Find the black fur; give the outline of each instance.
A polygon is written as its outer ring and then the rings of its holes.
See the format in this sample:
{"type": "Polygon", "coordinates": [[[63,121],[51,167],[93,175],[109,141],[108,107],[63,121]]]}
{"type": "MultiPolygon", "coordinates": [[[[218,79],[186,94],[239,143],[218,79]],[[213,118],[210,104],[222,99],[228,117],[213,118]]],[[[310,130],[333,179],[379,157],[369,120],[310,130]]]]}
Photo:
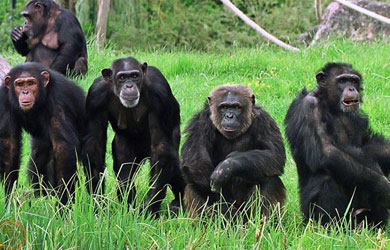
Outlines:
{"type": "MultiPolygon", "coordinates": [[[[97,192],[97,186],[105,167],[105,161],[108,121],[115,132],[115,137],[112,144],[112,149],[114,164],[114,170],[120,182],[118,193],[119,198],[123,197],[124,190],[131,182],[139,166],[145,158],[150,157],[151,169],[150,183],[151,188],[148,194],[146,204],[150,212],[155,213],[159,210],[161,202],[165,197],[167,184],[170,184],[175,197],[174,204],[178,207],[184,188],[184,182],[180,173],[178,151],[180,140],[180,112],[179,105],[172,93],[169,85],[165,78],[157,68],[148,65],[144,71],[141,64],[135,59],[131,57],[117,59],[113,63],[111,69],[113,73],[112,79],[108,80],[101,76],[96,79],[89,90],[86,103],[88,124],[88,133],[84,141],[84,163],[91,175],[92,189],[97,192]],[[138,70],[142,73],[142,80],[136,84],[140,92],[139,103],[134,107],[129,108],[122,105],[114,89],[117,83],[116,76],[117,71],[131,71],[138,70]]],[[[135,196],[136,188],[132,186],[127,200],[130,204],[135,196]]]]}
{"type": "MultiPolygon", "coordinates": [[[[235,138],[226,138],[216,127],[210,118],[212,110],[207,102],[203,109],[193,117],[185,131],[187,136],[181,150],[182,160],[181,168],[187,184],[185,191],[185,206],[192,213],[200,213],[204,205],[211,205],[222,201],[226,201],[222,208],[223,212],[232,209],[234,216],[256,192],[256,187],[259,188],[264,204],[261,212],[266,215],[269,211],[269,204],[283,203],[285,199],[285,188],[279,177],[283,172],[285,161],[285,151],[281,135],[278,126],[271,116],[258,105],[252,105],[248,97],[242,105],[247,105],[253,115],[252,121],[247,121],[250,125],[248,129],[235,138]],[[215,192],[210,188],[215,186],[222,188],[221,192],[215,192]]],[[[227,90],[238,96],[242,95],[242,90],[237,91],[230,89],[232,85],[225,85],[227,90]]],[[[245,120],[250,119],[246,115],[245,120]]]]}
{"type": "Polygon", "coordinates": [[[5,173],[7,194],[18,177],[21,133],[23,129],[32,136],[31,159],[29,165],[29,175],[38,193],[41,186],[38,186],[40,175],[43,175],[43,183],[45,188],[57,188],[62,202],[66,203],[68,199],[63,182],[68,184],[67,189],[73,194],[78,154],[81,152],[81,139],[84,134],[85,122],[85,98],[83,90],[60,74],[42,65],[35,63],[25,63],[12,68],[8,75],[10,79],[10,89],[3,83],[0,88],[0,112],[2,119],[0,126],[0,169],[3,176],[5,173]],[[28,112],[21,109],[14,89],[13,82],[22,72],[29,72],[39,80],[39,92],[33,107],[28,112]],[[40,73],[47,70],[50,74],[50,82],[46,87],[42,87],[42,78],[40,73]]]}
{"type": "MultiPolygon", "coordinates": [[[[321,219],[322,224],[326,224],[333,219],[338,220],[343,217],[350,201],[351,206],[346,219],[352,218],[357,224],[365,219],[371,224],[377,224],[386,225],[388,218],[388,208],[390,204],[390,183],[387,179],[390,165],[390,142],[370,129],[368,117],[359,111],[353,112],[342,111],[339,107],[339,102],[335,103],[328,98],[337,95],[339,99],[343,98],[343,85],[337,85],[339,90],[333,86],[336,86],[335,78],[339,75],[344,74],[360,75],[351,65],[339,63],[328,63],[320,72],[323,78],[317,78],[320,85],[310,92],[304,88],[297,96],[289,108],[285,119],[286,133],[298,171],[300,192],[300,200],[301,208],[305,218],[321,219]]],[[[360,82],[355,88],[361,93],[360,82]]]]}
{"type": "Polygon", "coordinates": [[[38,62],[65,75],[67,70],[70,69],[72,74],[85,74],[88,70],[86,41],[85,36],[78,20],[72,12],[59,6],[58,4],[51,0],[31,0],[25,6],[25,11],[36,17],[40,17],[44,20],[40,22],[32,20],[33,30],[36,26],[39,30],[39,34],[32,36],[21,30],[23,26],[18,26],[14,27],[11,33],[11,37],[16,50],[20,54],[26,57],[26,62],[38,62]],[[33,6],[37,3],[41,4],[44,8],[42,14],[35,11],[33,6]],[[58,46],[47,45],[48,43],[57,43],[58,46]],[[46,36],[47,40],[43,41],[46,36]],[[39,29],[40,25],[43,28],[39,29]]]}

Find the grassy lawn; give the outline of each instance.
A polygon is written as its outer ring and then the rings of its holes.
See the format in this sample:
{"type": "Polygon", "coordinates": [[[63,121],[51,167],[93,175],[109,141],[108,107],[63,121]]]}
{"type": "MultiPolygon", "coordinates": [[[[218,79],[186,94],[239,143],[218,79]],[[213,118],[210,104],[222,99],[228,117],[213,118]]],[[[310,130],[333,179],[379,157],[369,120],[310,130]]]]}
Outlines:
{"type": "MultiPolygon", "coordinates": [[[[389,247],[388,233],[372,229],[349,230],[341,227],[323,228],[315,223],[303,224],[299,207],[298,184],[296,169],[289,150],[284,174],[282,179],[287,189],[287,202],[275,220],[265,220],[258,214],[245,225],[239,224],[232,224],[220,217],[191,219],[184,212],[175,217],[163,210],[160,220],[153,219],[138,209],[148,190],[148,165],[144,165],[136,180],[137,192],[137,203],[129,209],[116,199],[115,180],[112,170],[111,143],[113,134],[110,130],[107,154],[106,195],[98,199],[90,196],[82,185],[77,191],[75,204],[65,207],[55,206],[56,197],[33,197],[26,176],[26,166],[29,156],[28,135],[25,135],[20,180],[10,206],[5,205],[3,187],[0,188],[0,220],[16,220],[25,226],[27,238],[24,249],[282,249],[383,249],[389,247]],[[94,214],[94,202],[98,210],[94,214]]],[[[335,41],[325,45],[321,44],[297,53],[288,52],[275,47],[261,47],[254,49],[231,49],[216,53],[186,52],[181,51],[171,52],[160,51],[146,52],[134,51],[131,55],[108,49],[100,52],[93,46],[89,46],[89,71],[87,76],[74,80],[86,90],[104,67],[109,67],[115,58],[130,55],[159,68],[169,81],[174,94],[181,106],[182,131],[190,117],[200,110],[209,92],[216,86],[226,83],[242,83],[252,87],[258,102],[275,118],[284,134],[283,120],[288,107],[298,90],[305,86],[310,90],[315,84],[315,72],[329,61],[340,61],[350,63],[363,74],[364,102],[362,108],[371,117],[371,126],[377,131],[389,136],[390,120],[389,110],[390,102],[390,63],[389,59],[390,47],[388,42],[354,43],[347,41],[335,41]]],[[[0,52],[12,64],[23,62],[23,58],[12,52],[0,52]]],[[[0,227],[0,239],[6,240],[6,227],[0,227]]],[[[161,209],[166,210],[168,201],[173,197],[170,192],[161,209]]]]}

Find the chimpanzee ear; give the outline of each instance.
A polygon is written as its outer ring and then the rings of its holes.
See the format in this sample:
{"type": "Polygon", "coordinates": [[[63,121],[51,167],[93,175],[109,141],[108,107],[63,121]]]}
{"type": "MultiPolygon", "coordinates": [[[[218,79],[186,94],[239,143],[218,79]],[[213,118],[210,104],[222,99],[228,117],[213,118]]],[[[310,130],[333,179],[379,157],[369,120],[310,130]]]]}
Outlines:
{"type": "Polygon", "coordinates": [[[43,83],[43,87],[47,87],[48,83],[49,85],[50,77],[50,73],[47,71],[42,71],[41,74],[44,78],[45,79],[43,83]]]}
{"type": "Polygon", "coordinates": [[[207,103],[210,107],[211,105],[211,98],[209,95],[207,98],[207,103]]]}
{"type": "Polygon", "coordinates": [[[147,66],[148,66],[146,62],[142,62],[144,63],[141,65],[142,72],[143,70],[143,75],[146,75],[147,70],[147,66]]]}
{"type": "Polygon", "coordinates": [[[326,75],[323,71],[319,71],[316,75],[317,84],[322,87],[325,87],[326,85],[326,75]]]}
{"type": "Polygon", "coordinates": [[[104,68],[101,72],[101,73],[103,77],[106,81],[112,81],[112,78],[113,72],[111,68],[104,68]]]}
{"type": "Polygon", "coordinates": [[[4,80],[4,83],[7,88],[10,88],[9,82],[11,78],[11,76],[7,75],[4,80]]]}
{"type": "Polygon", "coordinates": [[[256,100],[255,101],[255,96],[256,95],[252,94],[251,99],[253,105],[254,105],[256,100]]]}

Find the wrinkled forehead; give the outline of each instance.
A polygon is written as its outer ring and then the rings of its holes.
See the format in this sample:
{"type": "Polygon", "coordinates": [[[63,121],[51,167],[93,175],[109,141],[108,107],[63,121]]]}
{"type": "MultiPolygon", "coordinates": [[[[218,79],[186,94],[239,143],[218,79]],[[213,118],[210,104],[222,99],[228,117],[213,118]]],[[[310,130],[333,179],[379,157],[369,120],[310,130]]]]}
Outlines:
{"type": "Polygon", "coordinates": [[[237,95],[239,94],[232,92],[234,91],[226,91],[223,95],[222,102],[230,103],[239,102],[241,101],[242,97],[243,96],[237,95]]]}
{"type": "Polygon", "coordinates": [[[220,89],[212,92],[210,96],[212,96],[212,101],[218,103],[239,103],[244,104],[248,101],[244,101],[246,100],[251,98],[251,97],[250,93],[246,93],[245,91],[237,91],[225,89],[220,89]]]}
{"type": "Polygon", "coordinates": [[[139,63],[137,60],[130,58],[125,58],[127,59],[115,60],[112,64],[112,68],[115,72],[126,71],[130,71],[137,70],[141,71],[141,68],[139,63]]]}
{"type": "Polygon", "coordinates": [[[29,78],[34,76],[30,73],[31,72],[26,71],[24,71],[20,73],[17,77],[18,78],[29,78]]]}
{"type": "Polygon", "coordinates": [[[359,72],[355,70],[351,67],[345,66],[341,67],[337,67],[332,69],[332,75],[334,75],[336,77],[341,75],[345,75],[346,74],[359,76],[360,79],[361,77],[361,76],[359,72]]]}

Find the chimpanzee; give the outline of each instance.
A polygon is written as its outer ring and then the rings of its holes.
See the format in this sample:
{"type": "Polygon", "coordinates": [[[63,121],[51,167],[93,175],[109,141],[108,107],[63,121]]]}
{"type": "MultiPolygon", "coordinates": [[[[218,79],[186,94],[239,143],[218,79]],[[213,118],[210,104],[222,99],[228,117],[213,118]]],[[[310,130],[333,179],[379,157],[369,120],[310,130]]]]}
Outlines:
{"type": "Polygon", "coordinates": [[[66,203],[68,199],[67,192],[73,193],[78,154],[81,150],[81,140],[84,134],[85,122],[85,96],[83,90],[74,83],[68,80],[62,75],[38,63],[25,63],[12,68],[5,78],[4,84],[0,86],[0,113],[1,117],[0,128],[0,172],[6,179],[6,190],[8,194],[18,177],[21,134],[23,128],[32,136],[31,145],[31,159],[29,165],[29,173],[35,189],[39,193],[41,179],[44,186],[42,192],[56,188],[62,203],[66,203]]]}
{"type": "Polygon", "coordinates": [[[87,62],[87,50],[85,37],[81,27],[77,19],[72,12],[59,6],[58,4],[51,0],[31,0],[26,5],[21,14],[26,18],[23,26],[16,26],[12,29],[11,38],[16,49],[22,56],[26,56],[26,62],[38,62],[65,75],[68,68],[75,75],[86,73],[88,69],[87,62]]]}
{"type": "Polygon", "coordinates": [[[282,137],[277,124],[270,115],[255,103],[255,97],[253,93],[247,86],[226,84],[212,90],[203,109],[193,117],[186,129],[187,137],[181,149],[182,160],[181,169],[187,184],[185,188],[184,203],[187,210],[193,215],[199,214],[205,208],[211,205],[218,204],[221,200],[221,211],[227,215],[235,217],[248,200],[252,197],[262,197],[262,204],[261,213],[267,215],[274,204],[285,202],[285,188],[279,176],[283,174],[284,166],[286,157],[282,137]]]}
{"type": "Polygon", "coordinates": [[[352,219],[350,225],[355,226],[364,220],[373,225],[379,224],[383,226],[387,224],[389,214],[387,210],[390,206],[390,183],[387,178],[390,168],[390,142],[381,135],[370,130],[368,117],[360,111],[362,86],[362,75],[350,65],[343,63],[327,63],[316,75],[318,86],[308,93],[305,88],[300,92],[292,103],[285,118],[286,132],[297,167],[299,179],[301,209],[306,219],[311,218],[318,220],[323,224],[339,221],[345,214],[347,219],[352,219]]]}
{"type": "Polygon", "coordinates": [[[129,204],[134,200],[136,190],[132,183],[136,171],[146,158],[150,157],[151,168],[150,187],[145,204],[148,210],[156,216],[162,200],[166,195],[166,186],[170,184],[176,199],[171,203],[172,208],[177,208],[184,190],[184,183],[179,168],[178,149],[180,141],[180,114],[179,105],[172,93],[169,85],[165,78],[158,69],[145,63],[141,64],[133,57],[126,57],[113,61],[111,68],[103,68],[101,76],[96,79],[88,91],[86,106],[87,112],[87,135],[84,141],[83,152],[84,163],[90,176],[92,189],[95,193],[98,188],[98,182],[104,170],[108,121],[115,132],[115,136],[112,143],[113,167],[119,181],[118,196],[121,200],[129,187],[129,193],[127,200],[129,204]]]}

